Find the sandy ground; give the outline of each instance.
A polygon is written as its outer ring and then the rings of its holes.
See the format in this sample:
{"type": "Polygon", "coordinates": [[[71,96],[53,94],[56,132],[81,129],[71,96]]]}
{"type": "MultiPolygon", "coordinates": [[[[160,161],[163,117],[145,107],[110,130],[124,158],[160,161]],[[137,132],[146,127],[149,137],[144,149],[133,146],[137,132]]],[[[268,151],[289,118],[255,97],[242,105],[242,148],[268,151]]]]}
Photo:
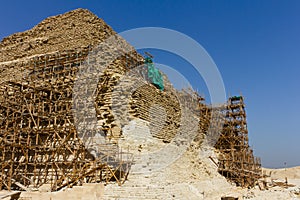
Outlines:
{"type": "Polygon", "coordinates": [[[300,166],[297,167],[290,168],[276,169],[263,168],[263,173],[264,171],[267,175],[271,175],[271,178],[278,179],[285,179],[286,176],[289,179],[300,179],[300,166]]]}
{"type": "Polygon", "coordinates": [[[268,176],[264,178],[260,181],[266,181],[268,186],[269,187],[262,190],[261,190],[257,187],[244,192],[243,199],[248,199],[267,200],[272,199],[285,200],[293,200],[300,199],[300,166],[298,167],[289,168],[283,169],[273,169],[263,168],[263,173],[267,175],[268,176]]]}

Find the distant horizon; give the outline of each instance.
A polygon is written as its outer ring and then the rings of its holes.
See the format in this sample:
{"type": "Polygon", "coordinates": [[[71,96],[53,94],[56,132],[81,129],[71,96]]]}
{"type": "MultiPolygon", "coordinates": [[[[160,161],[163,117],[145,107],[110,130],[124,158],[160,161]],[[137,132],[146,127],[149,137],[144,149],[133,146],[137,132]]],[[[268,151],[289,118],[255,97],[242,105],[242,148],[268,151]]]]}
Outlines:
{"type": "MultiPolygon", "coordinates": [[[[57,0],[42,2],[35,0],[29,0],[25,2],[17,2],[12,1],[3,3],[0,21],[1,30],[0,35],[1,40],[11,34],[28,30],[46,18],[79,8],[89,9],[110,26],[118,33],[130,29],[141,27],[162,27],[172,29],[183,33],[194,39],[205,48],[218,67],[223,79],[227,95],[237,95],[242,94],[245,98],[249,135],[249,141],[255,155],[261,158],[263,167],[270,168],[300,167],[300,130],[299,126],[300,100],[299,86],[300,82],[300,36],[300,1],[292,0],[287,2],[278,0],[261,1],[257,0],[251,1],[226,1],[212,2],[192,0],[187,3],[178,0],[170,1],[142,1],[134,0],[130,2],[113,0],[102,0],[97,2],[76,0],[71,3],[57,0]]],[[[154,61],[165,66],[169,66],[188,80],[185,84],[190,85],[206,97],[209,103],[209,95],[206,85],[201,76],[195,72],[192,65],[182,58],[169,52],[151,49],[149,50],[154,56],[154,61]]],[[[177,75],[175,75],[174,83],[178,88],[182,82],[175,82],[177,75]]]]}

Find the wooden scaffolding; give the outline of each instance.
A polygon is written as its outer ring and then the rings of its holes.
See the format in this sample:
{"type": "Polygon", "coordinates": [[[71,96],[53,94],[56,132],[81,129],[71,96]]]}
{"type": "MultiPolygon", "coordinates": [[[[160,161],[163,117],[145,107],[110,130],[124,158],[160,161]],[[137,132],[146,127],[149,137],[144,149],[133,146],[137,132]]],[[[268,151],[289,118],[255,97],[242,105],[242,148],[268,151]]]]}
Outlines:
{"type": "Polygon", "coordinates": [[[227,105],[224,106],[225,116],[224,126],[219,139],[215,147],[220,151],[219,158],[219,166],[218,170],[220,174],[221,174],[231,181],[235,182],[238,186],[245,187],[253,187],[258,179],[261,177],[261,162],[259,158],[254,157],[253,150],[249,147],[248,138],[248,134],[246,116],[244,100],[242,96],[234,96],[229,98],[227,105]]]}
{"type": "Polygon", "coordinates": [[[37,188],[44,184],[50,184],[53,192],[64,187],[86,183],[115,181],[120,184],[124,182],[129,171],[132,160],[132,155],[120,150],[117,145],[108,143],[98,146],[96,154],[92,154],[86,148],[82,140],[78,136],[72,111],[72,98],[74,81],[79,67],[89,53],[89,48],[78,50],[53,53],[34,57],[27,61],[1,64],[0,103],[0,189],[17,190],[25,190],[29,188],[37,188]]]}

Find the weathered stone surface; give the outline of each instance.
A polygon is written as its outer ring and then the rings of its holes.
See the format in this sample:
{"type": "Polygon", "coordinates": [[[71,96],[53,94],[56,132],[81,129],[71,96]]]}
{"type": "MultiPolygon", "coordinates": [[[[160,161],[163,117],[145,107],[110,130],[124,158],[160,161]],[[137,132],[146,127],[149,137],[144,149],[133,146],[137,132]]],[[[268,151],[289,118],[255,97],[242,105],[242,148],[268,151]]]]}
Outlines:
{"type": "Polygon", "coordinates": [[[110,36],[116,34],[104,21],[89,11],[84,9],[79,9],[63,14],[47,18],[37,25],[28,31],[17,33],[3,39],[0,44],[0,62],[9,61],[31,56],[60,51],[72,50],[96,45],[103,41],[110,36]]]}

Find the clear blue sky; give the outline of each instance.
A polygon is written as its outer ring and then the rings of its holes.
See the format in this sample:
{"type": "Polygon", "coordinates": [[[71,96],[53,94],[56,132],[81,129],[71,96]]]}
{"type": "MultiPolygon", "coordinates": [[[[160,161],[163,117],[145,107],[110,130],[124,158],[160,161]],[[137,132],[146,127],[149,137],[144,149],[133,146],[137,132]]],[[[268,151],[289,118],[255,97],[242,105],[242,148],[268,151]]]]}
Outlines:
{"type": "MultiPolygon", "coordinates": [[[[87,8],[106,21],[115,31],[119,32],[134,28],[149,26],[161,27],[173,29],[188,35],[200,43],[209,53],[217,65],[223,77],[227,93],[233,95],[241,93],[246,97],[248,123],[250,142],[256,155],[261,157],[264,167],[283,167],[284,161],[289,166],[300,165],[300,131],[299,127],[300,97],[299,87],[300,83],[300,1],[254,0],[245,1],[239,0],[199,1],[201,0],[187,1],[172,0],[167,1],[145,0],[120,1],[112,0],[103,1],[99,0],[53,0],[43,1],[25,0],[11,0],[1,2],[0,23],[0,38],[29,29],[48,16],[56,15],[77,8],[87,8]]],[[[186,70],[189,64],[172,54],[154,50],[150,52],[155,55],[155,61],[179,69],[185,75],[190,77],[190,81],[194,87],[199,89],[204,95],[208,92],[199,79],[195,78],[192,71],[186,70]]]]}

